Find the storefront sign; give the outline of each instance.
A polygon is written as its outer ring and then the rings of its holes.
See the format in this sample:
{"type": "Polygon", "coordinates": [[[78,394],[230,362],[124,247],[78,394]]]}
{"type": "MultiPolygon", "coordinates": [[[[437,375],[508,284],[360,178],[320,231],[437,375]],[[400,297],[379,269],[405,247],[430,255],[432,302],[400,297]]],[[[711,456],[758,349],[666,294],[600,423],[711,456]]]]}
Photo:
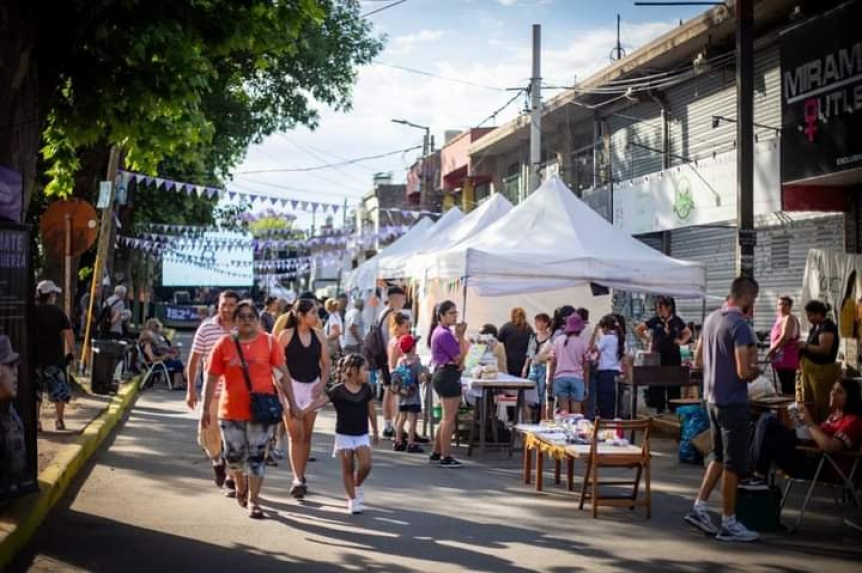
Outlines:
{"type": "Polygon", "coordinates": [[[165,305],[165,321],[173,323],[193,323],[197,324],[201,319],[206,317],[206,307],[191,306],[165,305]]]}
{"type": "MultiPolygon", "coordinates": [[[[732,221],[737,218],[737,193],[736,152],[730,151],[709,159],[683,165],[615,184],[613,191],[613,222],[615,226],[633,235],[732,221]]],[[[781,188],[779,180],[779,155],[777,139],[755,145],[754,209],[756,215],[781,211],[781,188]]]]}
{"type": "Polygon", "coordinates": [[[27,321],[32,312],[33,292],[30,253],[30,230],[27,226],[0,223],[0,501],[8,499],[37,490],[37,464],[34,392],[31,383],[31,371],[27,321]]]}
{"type": "Polygon", "coordinates": [[[782,181],[789,183],[862,168],[862,27],[850,23],[862,21],[862,1],[849,3],[783,33],[780,42],[782,70],[782,181]]]}

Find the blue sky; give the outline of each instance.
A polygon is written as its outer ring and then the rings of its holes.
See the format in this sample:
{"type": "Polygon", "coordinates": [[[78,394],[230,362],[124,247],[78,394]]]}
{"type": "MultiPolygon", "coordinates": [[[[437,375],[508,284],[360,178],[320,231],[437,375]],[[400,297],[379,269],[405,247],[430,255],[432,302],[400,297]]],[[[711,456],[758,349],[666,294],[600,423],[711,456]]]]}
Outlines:
{"type": "MultiPolygon", "coordinates": [[[[353,111],[339,114],[323,108],[319,127],[314,133],[304,128],[270,137],[260,145],[250,148],[245,162],[234,171],[235,181],[227,187],[235,191],[309,201],[356,204],[359,198],[370,189],[374,172],[392,172],[394,182],[404,182],[406,170],[419,154],[414,151],[349,166],[306,173],[279,172],[274,170],[301,168],[404,149],[421,144],[422,131],[391,123],[395,117],[431,127],[439,146],[445,130],[473,127],[515,95],[498,88],[525,87],[530,75],[531,24],[542,24],[543,81],[547,84],[570,85],[577,78],[583,79],[606,65],[616,40],[616,13],[622,15],[622,45],[629,52],[704,10],[696,7],[635,7],[633,0],[410,0],[369,17],[377,32],[387,36],[386,47],[373,64],[360,70],[354,93],[353,111]],[[439,76],[435,78],[408,72],[393,66],[409,67],[439,76]],[[465,80],[480,86],[448,81],[443,78],[465,80]]],[[[524,105],[521,99],[500,113],[496,122],[484,125],[501,125],[514,117],[524,105]]],[[[385,6],[390,0],[362,0],[363,13],[385,6]]],[[[299,214],[298,225],[310,227],[311,216],[299,214]]],[[[559,92],[547,91],[546,98],[559,92]]]]}

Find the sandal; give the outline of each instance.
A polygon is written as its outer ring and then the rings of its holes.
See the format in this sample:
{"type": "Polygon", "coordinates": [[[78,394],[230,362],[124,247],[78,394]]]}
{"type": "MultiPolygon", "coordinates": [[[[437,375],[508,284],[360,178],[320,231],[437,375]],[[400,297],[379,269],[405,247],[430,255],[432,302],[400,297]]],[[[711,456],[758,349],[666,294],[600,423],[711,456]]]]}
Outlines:
{"type": "Polygon", "coordinates": [[[252,503],[249,507],[249,518],[254,519],[264,519],[265,515],[260,506],[256,503],[252,503]]]}
{"type": "Polygon", "coordinates": [[[56,421],[55,422],[55,430],[59,431],[63,430],[67,430],[63,420],[58,420],[56,421]]]}
{"type": "Polygon", "coordinates": [[[248,491],[242,492],[236,491],[236,498],[237,502],[240,507],[245,508],[248,506],[248,491]]]}

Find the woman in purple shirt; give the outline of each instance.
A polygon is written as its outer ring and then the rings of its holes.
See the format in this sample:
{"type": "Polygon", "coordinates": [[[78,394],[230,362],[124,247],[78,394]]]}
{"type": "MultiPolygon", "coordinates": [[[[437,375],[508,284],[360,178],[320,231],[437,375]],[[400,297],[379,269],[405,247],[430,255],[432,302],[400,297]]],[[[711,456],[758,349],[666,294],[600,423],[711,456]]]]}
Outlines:
{"type": "Polygon", "coordinates": [[[458,314],[455,303],[447,300],[440,303],[435,308],[428,339],[434,370],[432,380],[433,386],[442,404],[442,420],[436,436],[433,451],[429,459],[433,462],[439,462],[440,466],[446,468],[456,468],[462,465],[450,455],[452,436],[461,399],[461,373],[466,352],[466,342],[464,336],[467,324],[457,322],[458,314]]]}

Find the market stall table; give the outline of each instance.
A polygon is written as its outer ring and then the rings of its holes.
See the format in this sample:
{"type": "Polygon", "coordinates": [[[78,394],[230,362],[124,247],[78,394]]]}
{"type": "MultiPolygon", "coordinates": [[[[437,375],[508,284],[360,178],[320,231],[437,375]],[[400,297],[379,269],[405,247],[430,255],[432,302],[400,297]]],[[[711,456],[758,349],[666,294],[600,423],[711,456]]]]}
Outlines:
{"type": "MultiPolygon", "coordinates": [[[[684,366],[634,366],[632,378],[622,377],[616,378],[617,394],[621,395],[623,386],[631,386],[631,406],[630,417],[633,421],[637,417],[638,391],[639,387],[661,386],[699,387],[702,382],[699,378],[692,377],[690,369],[684,366]]],[[[631,433],[630,441],[634,442],[634,433],[631,433]]]]}
{"type": "MultiPolygon", "coordinates": [[[[468,447],[468,455],[472,455],[473,445],[478,445],[481,458],[489,446],[487,442],[487,426],[489,418],[489,412],[493,403],[494,394],[499,391],[517,391],[517,396],[514,415],[514,425],[520,424],[520,417],[524,402],[525,390],[535,388],[535,382],[530,380],[513,376],[500,372],[494,379],[477,378],[464,376],[461,381],[468,395],[474,396],[476,400],[468,447]],[[478,444],[475,443],[475,430],[478,422],[478,444]]],[[[505,445],[511,457],[514,447],[515,432],[513,430],[508,444],[495,444],[496,446],[505,445]]],[[[496,420],[496,416],[492,413],[490,418],[496,420]]]]}

